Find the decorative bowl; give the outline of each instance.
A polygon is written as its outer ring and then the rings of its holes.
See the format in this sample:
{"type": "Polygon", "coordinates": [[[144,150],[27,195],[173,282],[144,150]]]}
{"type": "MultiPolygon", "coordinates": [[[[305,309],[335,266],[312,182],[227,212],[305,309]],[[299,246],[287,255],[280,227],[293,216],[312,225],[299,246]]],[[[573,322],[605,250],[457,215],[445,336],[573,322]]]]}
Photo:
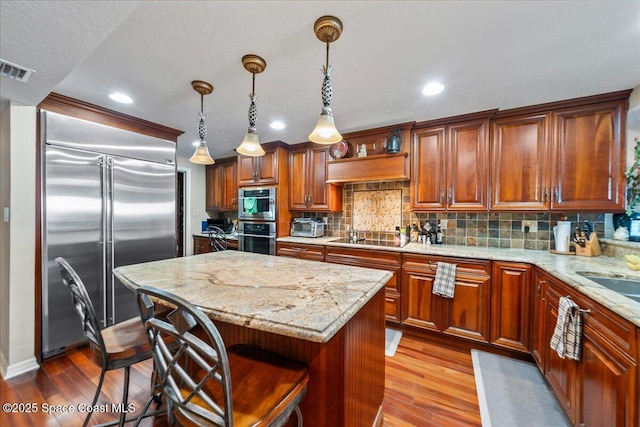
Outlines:
{"type": "Polygon", "coordinates": [[[348,152],[349,148],[347,141],[343,139],[343,140],[330,146],[329,150],[329,154],[335,159],[340,159],[344,157],[348,152]]]}

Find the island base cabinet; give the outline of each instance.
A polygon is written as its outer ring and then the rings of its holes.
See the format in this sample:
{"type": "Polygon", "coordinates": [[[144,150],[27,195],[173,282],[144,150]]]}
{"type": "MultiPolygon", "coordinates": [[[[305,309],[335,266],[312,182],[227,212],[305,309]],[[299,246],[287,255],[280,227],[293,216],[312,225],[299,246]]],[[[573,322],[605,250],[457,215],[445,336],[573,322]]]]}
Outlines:
{"type": "MultiPolygon", "coordinates": [[[[300,405],[305,427],[373,427],[381,427],[382,413],[381,407],[384,394],[385,370],[385,319],[384,312],[385,290],[381,289],[353,318],[326,343],[313,342],[266,332],[222,322],[214,321],[220,332],[227,347],[237,344],[246,344],[258,347],[307,364],[310,376],[307,392],[300,405]]],[[[294,426],[297,417],[293,416],[285,426],[294,426]]]]}

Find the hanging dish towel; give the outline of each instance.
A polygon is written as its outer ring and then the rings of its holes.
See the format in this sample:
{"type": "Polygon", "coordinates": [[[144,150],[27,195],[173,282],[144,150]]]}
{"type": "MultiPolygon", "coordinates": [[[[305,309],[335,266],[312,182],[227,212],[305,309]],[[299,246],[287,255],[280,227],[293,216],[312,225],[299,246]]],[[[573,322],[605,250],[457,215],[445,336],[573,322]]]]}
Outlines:
{"type": "Polygon", "coordinates": [[[581,311],[577,304],[567,297],[560,297],[559,302],[558,315],[556,324],[553,335],[550,342],[550,347],[557,352],[559,357],[563,359],[568,358],[574,360],[580,360],[581,350],[582,324],[581,311]]]}
{"type": "Polygon", "coordinates": [[[257,199],[254,197],[248,197],[243,199],[243,204],[244,212],[248,214],[253,214],[257,213],[258,209],[257,204],[257,199]]]}
{"type": "Polygon", "coordinates": [[[456,268],[456,264],[452,264],[443,262],[437,262],[436,274],[432,293],[449,298],[454,298],[456,268]]]}

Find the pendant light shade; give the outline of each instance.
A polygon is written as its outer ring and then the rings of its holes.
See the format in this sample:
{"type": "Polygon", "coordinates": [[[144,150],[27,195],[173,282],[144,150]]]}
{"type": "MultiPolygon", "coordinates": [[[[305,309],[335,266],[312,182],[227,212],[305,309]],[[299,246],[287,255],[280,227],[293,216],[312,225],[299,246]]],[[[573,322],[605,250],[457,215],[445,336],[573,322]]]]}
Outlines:
{"type": "Polygon", "coordinates": [[[209,152],[207,144],[205,140],[206,134],[205,116],[203,110],[203,97],[213,92],[213,86],[209,83],[200,80],[196,80],[191,83],[194,90],[200,94],[201,98],[200,121],[199,119],[198,129],[200,141],[196,147],[195,151],[189,161],[196,164],[210,165],[215,163],[209,152]]]}
{"type": "Polygon", "coordinates": [[[237,154],[254,157],[263,156],[265,153],[264,149],[261,147],[258,135],[256,130],[257,110],[256,104],[257,96],[255,93],[255,75],[263,72],[266,67],[266,60],[256,55],[250,54],[243,56],[242,61],[244,68],[252,74],[252,93],[249,95],[251,102],[248,114],[249,122],[249,127],[241,144],[236,150],[237,154]]]}
{"type": "Polygon", "coordinates": [[[329,64],[329,51],[330,43],[338,39],[342,31],[342,22],[337,17],[329,16],[322,16],[316,20],[314,27],[314,31],[318,39],[326,43],[326,63],[322,70],[324,75],[322,90],[323,109],[314,129],[309,136],[310,141],[321,144],[333,144],[339,142],[343,139],[336,127],[330,106],[332,95],[332,86],[330,78],[332,70],[329,64]]]}

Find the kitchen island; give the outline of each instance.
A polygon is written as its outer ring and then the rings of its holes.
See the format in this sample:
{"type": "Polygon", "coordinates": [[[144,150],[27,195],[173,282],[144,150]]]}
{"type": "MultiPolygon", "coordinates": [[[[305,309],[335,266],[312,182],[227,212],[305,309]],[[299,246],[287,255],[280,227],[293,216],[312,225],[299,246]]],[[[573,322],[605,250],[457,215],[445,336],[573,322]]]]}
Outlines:
{"type": "Polygon", "coordinates": [[[307,394],[300,405],[306,426],[363,426],[382,425],[381,405],[384,393],[385,299],[384,288],[392,273],[385,271],[329,264],[243,252],[225,251],[188,257],[165,260],[115,268],[114,273],[127,287],[151,286],[176,294],[201,308],[216,324],[227,346],[242,343],[259,347],[308,364],[310,376],[307,394]]]}

